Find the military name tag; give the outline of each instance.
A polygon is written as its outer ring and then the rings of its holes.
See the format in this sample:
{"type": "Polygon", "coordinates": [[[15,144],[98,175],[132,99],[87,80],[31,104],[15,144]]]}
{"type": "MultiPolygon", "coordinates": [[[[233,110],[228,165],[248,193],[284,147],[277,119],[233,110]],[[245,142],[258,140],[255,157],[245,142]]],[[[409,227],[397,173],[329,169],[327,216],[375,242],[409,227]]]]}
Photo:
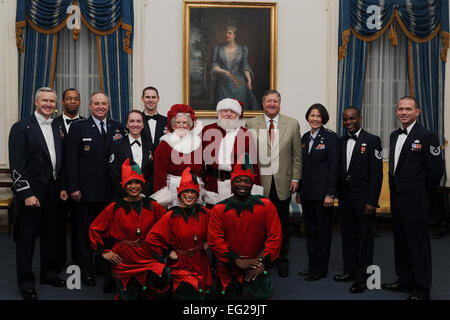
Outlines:
{"type": "Polygon", "coordinates": [[[439,146],[435,147],[431,145],[430,146],[430,153],[434,156],[439,156],[441,152],[441,147],[439,146]]]}

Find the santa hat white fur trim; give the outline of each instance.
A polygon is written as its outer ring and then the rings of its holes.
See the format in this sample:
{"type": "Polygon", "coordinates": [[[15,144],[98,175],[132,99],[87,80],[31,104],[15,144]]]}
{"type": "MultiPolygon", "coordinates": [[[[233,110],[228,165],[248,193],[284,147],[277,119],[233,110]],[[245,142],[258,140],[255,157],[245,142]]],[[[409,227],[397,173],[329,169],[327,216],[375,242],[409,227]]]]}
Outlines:
{"type": "Polygon", "coordinates": [[[240,116],[242,113],[242,108],[240,104],[237,100],[229,98],[226,98],[218,102],[216,109],[218,113],[222,110],[225,110],[230,109],[235,112],[240,116]]]}

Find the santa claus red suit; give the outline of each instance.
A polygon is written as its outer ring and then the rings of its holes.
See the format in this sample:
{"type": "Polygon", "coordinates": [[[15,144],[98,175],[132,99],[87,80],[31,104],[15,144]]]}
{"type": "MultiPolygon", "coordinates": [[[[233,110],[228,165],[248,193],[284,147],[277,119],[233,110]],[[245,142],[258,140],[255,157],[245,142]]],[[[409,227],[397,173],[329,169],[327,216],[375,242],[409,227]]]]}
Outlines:
{"type": "MultiPolygon", "coordinates": [[[[195,114],[190,106],[179,104],[172,106],[168,114],[168,133],[161,137],[160,142],[156,150],[153,163],[154,167],[153,186],[154,193],[151,197],[163,206],[169,208],[178,204],[177,193],[177,189],[181,179],[181,175],[185,168],[190,167],[192,171],[199,179],[200,185],[203,185],[202,177],[203,173],[202,146],[201,139],[194,125],[196,119],[195,114]],[[181,128],[177,125],[178,119],[185,121],[187,118],[190,124],[185,128],[181,128]]],[[[201,192],[200,199],[200,203],[203,203],[203,193],[201,192]]]]}
{"type": "Polygon", "coordinates": [[[257,152],[255,143],[250,131],[240,125],[240,121],[238,117],[242,117],[242,105],[235,99],[227,98],[220,101],[217,105],[217,109],[219,120],[218,122],[205,126],[202,131],[203,160],[205,164],[205,194],[205,202],[212,205],[231,197],[230,177],[235,165],[242,154],[248,153],[254,163],[255,177],[255,183],[251,193],[263,195],[263,189],[260,184],[259,169],[257,162],[257,152]],[[232,111],[235,115],[224,113],[220,113],[223,111],[232,111]]]}

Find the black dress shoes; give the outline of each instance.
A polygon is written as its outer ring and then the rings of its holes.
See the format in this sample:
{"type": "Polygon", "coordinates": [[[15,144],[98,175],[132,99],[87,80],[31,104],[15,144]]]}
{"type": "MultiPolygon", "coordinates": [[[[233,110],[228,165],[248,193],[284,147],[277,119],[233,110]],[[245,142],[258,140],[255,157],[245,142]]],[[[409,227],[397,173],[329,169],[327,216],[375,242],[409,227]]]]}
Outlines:
{"type": "Polygon", "coordinates": [[[24,301],[25,300],[38,300],[38,298],[36,290],[33,288],[29,289],[26,289],[20,290],[21,295],[24,301]]]}
{"type": "Polygon", "coordinates": [[[349,290],[350,293],[356,294],[364,292],[367,289],[366,284],[365,282],[359,281],[355,281],[352,285],[349,290]]]}
{"type": "Polygon", "coordinates": [[[313,273],[303,279],[306,281],[315,281],[320,279],[325,278],[325,275],[321,275],[316,273],[313,273]]]}
{"type": "Polygon", "coordinates": [[[346,274],[338,274],[333,277],[333,280],[339,282],[347,282],[356,280],[354,275],[346,274]]]}
{"type": "Polygon", "coordinates": [[[299,270],[298,275],[303,276],[308,276],[312,274],[313,272],[311,270],[307,269],[308,270],[300,271],[299,270]]]}
{"type": "Polygon", "coordinates": [[[92,276],[86,276],[82,278],[82,283],[87,286],[91,287],[95,287],[96,285],[95,278],[92,276]]]}
{"type": "Polygon", "coordinates": [[[411,300],[415,301],[424,300],[429,300],[429,298],[427,297],[415,295],[411,295],[405,300],[411,300]]]}
{"type": "Polygon", "coordinates": [[[42,284],[46,284],[55,287],[65,287],[66,285],[66,281],[58,277],[54,277],[54,278],[45,279],[41,279],[40,282],[42,284]]]}
{"type": "Polygon", "coordinates": [[[383,283],[381,287],[385,290],[397,292],[404,292],[409,293],[411,289],[410,286],[400,285],[401,284],[397,281],[396,281],[392,283],[383,283]]]}

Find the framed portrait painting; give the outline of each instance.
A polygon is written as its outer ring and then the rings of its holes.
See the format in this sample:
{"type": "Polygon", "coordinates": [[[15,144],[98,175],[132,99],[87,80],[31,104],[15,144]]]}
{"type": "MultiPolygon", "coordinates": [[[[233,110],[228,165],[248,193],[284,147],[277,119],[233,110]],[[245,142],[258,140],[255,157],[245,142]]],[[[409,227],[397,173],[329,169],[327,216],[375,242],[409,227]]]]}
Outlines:
{"type": "Polygon", "coordinates": [[[277,2],[240,2],[190,1],[184,0],[183,5],[183,102],[190,105],[195,111],[197,116],[210,117],[216,117],[216,103],[225,98],[235,98],[244,104],[244,116],[254,116],[262,113],[262,106],[261,99],[264,92],[270,89],[276,89],[276,56],[277,34],[277,2]]]}

